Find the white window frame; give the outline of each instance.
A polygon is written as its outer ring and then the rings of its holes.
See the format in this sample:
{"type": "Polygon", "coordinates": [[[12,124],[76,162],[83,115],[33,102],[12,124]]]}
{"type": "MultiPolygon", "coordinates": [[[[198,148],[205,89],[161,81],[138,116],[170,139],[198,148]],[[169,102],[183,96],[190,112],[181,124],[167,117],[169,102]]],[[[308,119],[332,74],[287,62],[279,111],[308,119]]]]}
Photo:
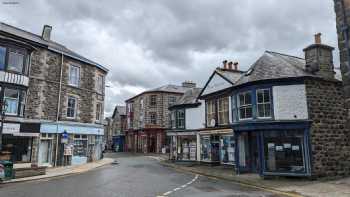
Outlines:
{"type": "Polygon", "coordinates": [[[74,96],[70,95],[67,97],[67,104],[66,113],[66,117],[69,119],[75,119],[77,115],[78,98],[74,96]],[[72,117],[68,116],[68,111],[69,105],[68,107],[69,101],[70,98],[74,98],[75,100],[74,112],[74,116],[72,117]]]}
{"type": "Polygon", "coordinates": [[[229,104],[230,100],[228,96],[227,97],[223,97],[218,99],[218,110],[217,108],[218,112],[218,125],[225,125],[229,124],[230,120],[229,115],[229,104]],[[225,117],[227,114],[227,122],[222,123],[220,120],[220,116],[221,112],[225,117]],[[220,104],[223,104],[223,109],[221,109],[220,104]],[[227,106],[225,106],[225,105],[224,101],[225,103],[227,100],[227,106]]]}
{"type": "Polygon", "coordinates": [[[95,118],[97,122],[100,122],[102,118],[102,103],[96,103],[96,117],[95,118]],[[97,107],[100,106],[100,108],[97,107]],[[98,110],[99,108],[99,112],[98,110]]]}
{"type": "Polygon", "coordinates": [[[79,87],[80,83],[80,66],[75,65],[71,64],[69,66],[68,80],[68,84],[72,86],[79,87]],[[71,80],[72,79],[71,76],[72,78],[71,73],[73,68],[78,70],[77,73],[77,77],[76,75],[77,79],[75,80],[77,80],[76,85],[74,81],[73,83],[71,80]]]}
{"type": "MultiPolygon", "coordinates": [[[[242,92],[238,93],[237,98],[238,107],[237,111],[238,109],[238,114],[239,120],[252,120],[254,116],[253,106],[253,102],[252,98],[253,94],[252,91],[244,91],[246,92],[242,92]],[[252,117],[250,118],[241,118],[241,114],[240,112],[241,108],[247,108],[250,107],[252,111],[252,117]],[[247,94],[248,92],[251,96],[251,104],[244,104],[242,105],[240,101],[240,95],[244,94],[245,95],[247,94]]],[[[245,101],[245,98],[244,99],[245,101]]]]}
{"type": "Polygon", "coordinates": [[[98,74],[97,77],[97,92],[103,94],[104,92],[104,76],[100,74],[98,74]]]}
{"type": "Polygon", "coordinates": [[[11,113],[7,112],[7,109],[5,112],[6,115],[17,115],[19,114],[20,96],[20,90],[18,89],[6,88],[5,86],[4,91],[4,97],[3,99],[5,103],[7,99],[12,100],[17,100],[17,104],[16,113],[11,113]],[[7,97],[6,98],[5,93],[7,89],[9,90],[13,90],[17,91],[17,98],[15,99],[16,98],[7,97]]]}
{"type": "MultiPolygon", "coordinates": [[[[257,111],[256,117],[260,119],[268,119],[272,118],[272,111],[271,90],[269,88],[265,88],[265,89],[257,89],[256,92],[256,113],[257,111]],[[259,104],[262,105],[270,104],[270,116],[266,116],[260,117],[259,114],[259,104]],[[259,103],[258,98],[258,94],[259,92],[263,92],[263,102],[261,103],[259,103]],[[269,102],[265,102],[264,91],[266,91],[267,90],[269,93],[269,102]]],[[[264,115],[266,112],[267,111],[264,111],[264,115]]],[[[266,110],[265,107],[264,109],[266,110]]]]}

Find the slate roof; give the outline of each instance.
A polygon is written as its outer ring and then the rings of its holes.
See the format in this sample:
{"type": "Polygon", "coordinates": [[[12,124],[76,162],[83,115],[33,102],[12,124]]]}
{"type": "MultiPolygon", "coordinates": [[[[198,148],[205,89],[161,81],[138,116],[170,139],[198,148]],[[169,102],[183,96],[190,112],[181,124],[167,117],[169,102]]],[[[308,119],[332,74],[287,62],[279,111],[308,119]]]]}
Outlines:
{"type": "Polygon", "coordinates": [[[119,115],[126,115],[126,106],[119,106],[117,105],[114,110],[112,117],[113,119],[118,111],[119,115]]]}
{"type": "Polygon", "coordinates": [[[18,28],[4,23],[0,22],[0,31],[3,32],[7,33],[38,44],[43,45],[48,48],[48,49],[59,53],[63,53],[63,54],[72,58],[86,63],[97,67],[107,72],[108,72],[108,69],[101,65],[93,61],[88,59],[77,53],[69,49],[65,46],[53,41],[47,41],[43,39],[42,38],[42,37],[38,35],[18,28]]]}
{"type": "Polygon", "coordinates": [[[320,78],[320,76],[315,75],[306,71],[305,68],[305,60],[301,58],[297,57],[269,51],[266,51],[250,68],[247,72],[240,77],[240,79],[233,85],[236,86],[251,82],[273,79],[292,78],[305,77],[309,76],[310,77],[320,78]]]}
{"type": "Polygon", "coordinates": [[[197,99],[202,90],[202,88],[192,88],[188,90],[187,90],[182,97],[179,98],[179,99],[173,106],[188,104],[194,104],[198,103],[197,99]]]}
{"type": "Polygon", "coordinates": [[[230,70],[226,69],[218,68],[214,71],[216,72],[227,80],[231,82],[233,84],[241,77],[242,73],[245,73],[242,71],[230,70]]]}

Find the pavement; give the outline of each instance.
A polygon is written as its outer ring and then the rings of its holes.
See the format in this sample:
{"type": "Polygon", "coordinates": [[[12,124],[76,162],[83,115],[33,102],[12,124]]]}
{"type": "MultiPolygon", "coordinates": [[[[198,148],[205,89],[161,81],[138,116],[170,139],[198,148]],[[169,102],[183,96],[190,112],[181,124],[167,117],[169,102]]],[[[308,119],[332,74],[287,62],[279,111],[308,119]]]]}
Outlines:
{"type": "Polygon", "coordinates": [[[71,175],[86,172],[93,169],[106,165],[110,164],[115,160],[111,158],[104,158],[101,160],[97,160],[99,161],[84,164],[80,165],[68,166],[52,168],[47,168],[46,170],[46,174],[44,175],[34,176],[21,178],[2,181],[3,184],[21,182],[37,180],[42,179],[46,179],[56,177],[71,175]]]}
{"type": "Polygon", "coordinates": [[[191,163],[181,162],[174,162],[163,159],[161,163],[166,166],[171,167],[178,170],[190,172],[210,177],[214,177],[220,179],[235,182],[240,184],[286,195],[287,196],[297,196],[320,197],[350,197],[350,178],[346,178],[335,180],[324,180],[312,181],[312,180],[294,177],[295,178],[284,178],[282,177],[270,179],[262,179],[259,175],[255,174],[242,174],[238,175],[234,173],[233,167],[225,166],[208,166],[191,163]]]}
{"type": "Polygon", "coordinates": [[[115,153],[105,155],[106,158],[116,159],[119,164],[115,165],[107,165],[69,176],[65,176],[21,182],[0,185],[0,196],[33,197],[41,196],[60,197],[157,197],[180,197],[184,196],[195,197],[277,197],[284,195],[273,192],[247,186],[224,180],[199,175],[187,172],[179,171],[173,168],[162,165],[160,161],[163,161],[166,157],[151,155],[125,154],[115,153]]]}

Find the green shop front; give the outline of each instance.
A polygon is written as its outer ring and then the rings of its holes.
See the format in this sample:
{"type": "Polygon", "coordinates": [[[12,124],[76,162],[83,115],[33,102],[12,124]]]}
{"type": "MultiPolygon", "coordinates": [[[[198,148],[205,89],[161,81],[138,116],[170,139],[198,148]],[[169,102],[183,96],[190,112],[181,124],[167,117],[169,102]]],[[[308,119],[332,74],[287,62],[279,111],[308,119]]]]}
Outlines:
{"type": "Polygon", "coordinates": [[[262,176],[311,176],[310,152],[309,135],[310,122],[306,121],[264,121],[262,122],[256,122],[238,123],[233,125],[236,146],[235,153],[235,164],[237,174],[242,173],[258,173],[262,176]]]}

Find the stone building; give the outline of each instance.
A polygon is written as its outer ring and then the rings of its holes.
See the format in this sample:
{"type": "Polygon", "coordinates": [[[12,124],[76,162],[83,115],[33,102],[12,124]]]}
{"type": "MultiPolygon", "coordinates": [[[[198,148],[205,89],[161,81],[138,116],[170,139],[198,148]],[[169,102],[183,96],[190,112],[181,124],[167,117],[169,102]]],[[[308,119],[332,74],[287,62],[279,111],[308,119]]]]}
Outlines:
{"type": "MultiPolygon", "coordinates": [[[[97,159],[101,157],[103,128],[102,122],[103,118],[104,98],[104,81],[108,70],[99,64],[87,59],[73,51],[51,39],[51,35],[52,27],[47,25],[43,27],[42,35],[38,35],[0,22],[0,39],[4,46],[9,46],[7,49],[8,53],[13,52],[20,55],[23,60],[16,59],[12,65],[24,64],[23,73],[26,78],[23,80],[16,78],[17,70],[8,73],[16,73],[11,76],[16,83],[26,83],[22,93],[19,93],[19,100],[15,101],[15,94],[11,95],[11,109],[16,106],[20,114],[15,121],[20,122],[20,127],[22,127],[22,122],[32,124],[23,130],[24,134],[13,129],[11,135],[32,136],[32,146],[29,148],[31,153],[31,162],[41,165],[61,165],[78,164],[97,159]]],[[[10,141],[9,145],[18,150],[22,149],[23,147],[10,141]]],[[[10,122],[12,117],[7,116],[5,122],[10,122]]],[[[11,66],[8,60],[6,60],[7,67],[11,66]]]]}
{"type": "Polygon", "coordinates": [[[166,144],[165,129],[169,127],[169,112],[168,108],[172,105],[183,95],[185,91],[196,86],[195,83],[189,81],[183,83],[182,86],[172,85],[167,85],[143,92],[127,100],[126,99],[127,121],[126,146],[127,151],[141,152],[146,153],[151,152],[160,153],[166,144]]]}
{"type": "Polygon", "coordinates": [[[345,101],[348,117],[347,123],[347,127],[350,131],[350,0],[334,0],[334,6],[336,14],[336,19],[338,39],[338,45],[340,53],[340,64],[342,75],[343,82],[344,86],[344,91],[345,101]]]}
{"type": "MultiPolygon", "coordinates": [[[[349,174],[350,170],[349,160],[350,156],[349,133],[344,127],[346,120],[346,110],[344,109],[343,90],[342,82],[335,77],[332,52],[333,48],[321,43],[321,34],[316,34],[314,43],[304,49],[305,59],[279,53],[267,51],[230,87],[222,90],[224,92],[230,92],[232,127],[234,135],[234,147],[235,151],[234,162],[237,173],[258,173],[262,176],[297,176],[328,177],[344,176],[349,174]]],[[[206,110],[206,114],[211,111],[206,110]]]]}
{"type": "Polygon", "coordinates": [[[105,133],[107,149],[119,152],[123,152],[124,151],[125,143],[126,120],[126,107],[124,106],[116,106],[113,113],[112,117],[108,118],[109,122],[106,134],[105,133]]]}

